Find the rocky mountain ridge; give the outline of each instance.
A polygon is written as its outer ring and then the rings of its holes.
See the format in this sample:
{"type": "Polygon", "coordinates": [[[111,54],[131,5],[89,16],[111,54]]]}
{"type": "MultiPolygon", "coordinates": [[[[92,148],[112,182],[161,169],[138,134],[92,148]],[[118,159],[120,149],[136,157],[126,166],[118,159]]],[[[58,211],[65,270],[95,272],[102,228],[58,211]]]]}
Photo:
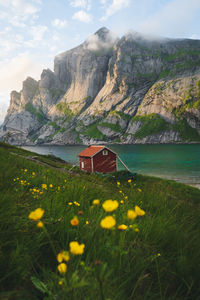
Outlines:
{"type": "Polygon", "coordinates": [[[14,144],[57,144],[62,145],[66,144],[115,143],[161,143],[200,142],[200,41],[185,39],[157,39],[151,40],[137,33],[130,33],[119,39],[112,34],[109,30],[103,27],[79,46],[55,57],[54,64],[54,71],[47,69],[42,72],[41,79],[37,81],[29,77],[24,81],[21,92],[12,91],[10,105],[0,133],[0,138],[14,144]]]}

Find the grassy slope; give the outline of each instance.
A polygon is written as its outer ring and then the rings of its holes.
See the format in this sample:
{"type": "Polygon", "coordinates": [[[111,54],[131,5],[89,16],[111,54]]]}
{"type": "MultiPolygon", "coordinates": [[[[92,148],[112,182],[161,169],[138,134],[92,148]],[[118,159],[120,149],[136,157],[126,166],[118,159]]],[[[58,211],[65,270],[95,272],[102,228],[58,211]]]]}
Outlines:
{"type": "Polygon", "coordinates": [[[138,175],[135,181],[130,184],[125,179],[118,188],[116,181],[93,175],[89,175],[76,170],[71,175],[63,170],[70,167],[60,160],[33,154],[24,150],[0,144],[0,191],[1,195],[0,216],[0,299],[10,300],[17,299],[29,300],[36,299],[93,299],[114,299],[119,300],[134,299],[178,299],[182,300],[197,299],[200,293],[199,274],[200,257],[199,252],[200,245],[199,236],[199,207],[200,191],[191,187],[166,180],[138,175]],[[116,230],[106,230],[101,228],[99,224],[102,217],[106,215],[101,206],[92,207],[92,200],[98,198],[102,202],[107,199],[124,200],[115,213],[117,224],[132,224],[126,217],[127,210],[133,208],[138,205],[146,211],[146,216],[136,218],[133,227],[123,232],[116,230]],[[69,241],[76,241],[86,244],[83,256],[73,256],[68,263],[68,268],[63,285],[57,285],[62,276],[58,274],[56,256],[62,249],[69,250],[69,241]],[[41,206],[45,211],[43,218],[45,229],[40,229],[28,219],[29,212],[41,206]],[[80,222],[79,227],[72,227],[70,221],[81,210],[84,214],[78,217],[80,222]],[[50,163],[52,167],[42,165],[24,158],[31,155],[46,163],[50,163]],[[32,194],[29,188],[36,188],[42,192],[41,186],[45,182],[48,186],[48,190],[43,190],[43,194],[36,193],[32,194]],[[67,204],[75,201],[79,202],[80,206],[67,204]],[[137,234],[133,229],[135,225],[141,230],[137,234]],[[20,184],[20,180],[26,180],[25,184],[20,184]],[[49,184],[53,184],[53,188],[49,188],[49,184]],[[127,194],[128,200],[123,199],[127,194]],[[55,168],[62,168],[61,172],[55,168]]]}

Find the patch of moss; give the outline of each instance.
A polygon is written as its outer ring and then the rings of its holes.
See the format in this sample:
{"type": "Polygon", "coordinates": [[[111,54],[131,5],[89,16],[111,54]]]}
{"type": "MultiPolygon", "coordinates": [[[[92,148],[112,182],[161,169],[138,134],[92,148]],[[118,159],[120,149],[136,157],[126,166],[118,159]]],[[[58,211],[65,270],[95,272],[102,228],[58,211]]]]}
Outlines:
{"type": "Polygon", "coordinates": [[[48,125],[53,127],[54,129],[59,130],[60,128],[60,126],[55,123],[57,122],[52,121],[48,123],[48,125]]]}
{"type": "Polygon", "coordinates": [[[170,129],[170,124],[158,115],[156,114],[148,114],[150,115],[140,116],[136,116],[132,118],[131,122],[138,121],[143,122],[142,127],[133,135],[137,138],[143,138],[149,135],[157,134],[163,131],[166,131],[170,129]]]}
{"type": "Polygon", "coordinates": [[[130,120],[131,116],[129,114],[125,114],[124,112],[114,110],[110,112],[110,114],[117,115],[119,115],[122,119],[126,120],[130,120]]]}
{"type": "Polygon", "coordinates": [[[69,107],[68,104],[64,103],[65,102],[61,102],[57,104],[56,107],[56,108],[66,116],[68,121],[69,121],[73,118],[74,114],[69,107]]]}
{"type": "Polygon", "coordinates": [[[181,138],[185,141],[200,141],[200,136],[197,131],[197,130],[193,128],[187,123],[186,119],[179,119],[179,120],[176,124],[172,125],[173,130],[178,132],[181,138]]]}
{"type": "Polygon", "coordinates": [[[37,118],[39,122],[43,122],[45,118],[42,110],[41,109],[40,107],[38,110],[33,106],[34,105],[30,102],[28,102],[25,106],[25,110],[29,112],[37,118]]]}
{"type": "Polygon", "coordinates": [[[88,126],[87,125],[87,130],[84,131],[83,134],[88,136],[92,138],[103,140],[106,140],[107,138],[104,134],[99,131],[97,127],[98,126],[100,122],[97,122],[92,124],[88,126]]]}
{"type": "Polygon", "coordinates": [[[117,132],[123,131],[122,130],[122,129],[118,124],[106,123],[107,122],[99,124],[99,125],[103,127],[109,128],[114,131],[117,132]]]}

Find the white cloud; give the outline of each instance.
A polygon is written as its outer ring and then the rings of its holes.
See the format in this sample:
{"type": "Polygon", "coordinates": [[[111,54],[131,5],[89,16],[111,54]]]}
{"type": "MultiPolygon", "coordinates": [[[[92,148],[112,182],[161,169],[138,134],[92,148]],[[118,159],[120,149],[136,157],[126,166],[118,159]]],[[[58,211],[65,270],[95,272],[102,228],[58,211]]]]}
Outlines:
{"type": "Polygon", "coordinates": [[[200,39],[200,35],[198,34],[193,34],[188,38],[193,39],[200,39]]]}
{"type": "MultiPolygon", "coordinates": [[[[113,0],[111,4],[106,8],[105,15],[99,20],[103,21],[107,20],[106,19],[122,9],[127,8],[130,4],[130,0],[113,0]]],[[[106,4],[107,1],[103,0],[100,1],[104,4],[106,4]]]]}
{"type": "Polygon", "coordinates": [[[91,8],[91,0],[72,0],[71,2],[70,0],[70,5],[75,8],[81,8],[85,9],[89,11],[91,8]]]}
{"type": "Polygon", "coordinates": [[[179,35],[184,35],[191,21],[193,21],[195,14],[199,13],[200,5],[200,0],[174,0],[167,3],[163,6],[157,12],[142,23],[138,27],[139,31],[146,33],[156,34],[163,35],[172,35],[170,36],[176,35],[181,36],[179,35]]]}
{"type": "Polygon", "coordinates": [[[67,25],[67,21],[66,20],[54,19],[52,22],[52,26],[57,27],[55,28],[61,29],[65,28],[67,25]]]}
{"type": "Polygon", "coordinates": [[[90,51],[95,51],[102,50],[102,49],[106,50],[110,49],[113,45],[117,38],[117,37],[114,33],[108,32],[106,36],[105,34],[104,40],[100,39],[98,35],[96,34],[94,34],[88,37],[86,41],[86,45],[87,49],[92,50],[90,51]]]}
{"type": "Polygon", "coordinates": [[[92,15],[82,10],[81,10],[77,12],[72,16],[72,19],[80,21],[86,23],[90,23],[92,20],[92,15]]]}
{"type": "Polygon", "coordinates": [[[33,41],[41,41],[43,39],[45,32],[47,32],[48,29],[47,26],[39,25],[35,26],[32,26],[30,30],[30,33],[33,37],[33,41]]]}

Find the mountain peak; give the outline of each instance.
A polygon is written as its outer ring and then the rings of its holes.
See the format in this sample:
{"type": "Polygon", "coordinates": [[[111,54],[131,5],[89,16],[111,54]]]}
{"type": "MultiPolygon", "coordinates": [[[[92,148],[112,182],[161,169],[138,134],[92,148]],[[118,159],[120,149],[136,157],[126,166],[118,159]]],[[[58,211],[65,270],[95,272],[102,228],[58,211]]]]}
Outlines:
{"type": "Polygon", "coordinates": [[[105,41],[107,40],[108,34],[109,36],[111,32],[110,31],[110,30],[105,27],[101,27],[98,31],[96,31],[94,35],[97,35],[100,40],[105,41]]]}

